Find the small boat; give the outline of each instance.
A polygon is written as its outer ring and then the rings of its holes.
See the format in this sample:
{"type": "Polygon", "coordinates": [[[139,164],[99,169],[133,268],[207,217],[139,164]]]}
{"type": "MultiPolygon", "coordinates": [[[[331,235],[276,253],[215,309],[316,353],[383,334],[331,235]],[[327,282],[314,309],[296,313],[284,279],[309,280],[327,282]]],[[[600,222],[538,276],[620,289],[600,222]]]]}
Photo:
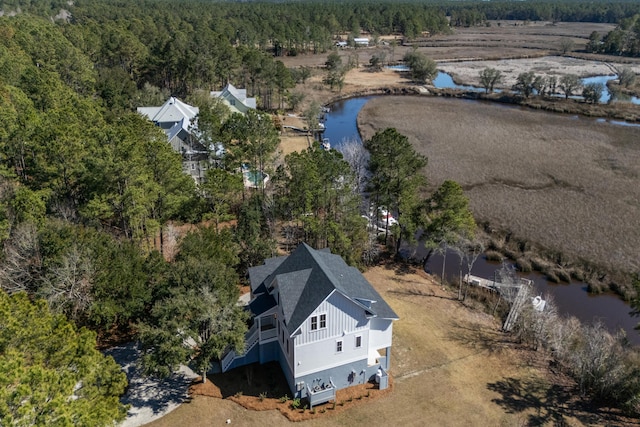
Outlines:
{"type": "Polygon", "coordinates": [[[378,217],[378,227],[383,229],[390,228],[398,223],[391,213],[387,211],[383,206],[378,209],[379,212],[378,217]]]}
{"type": "Polygon", "coordinates": [[[328,138],[323,138],[321,144],[322,149],[326,150],[330,150],[331,148],[330,142],[328,138]]]}

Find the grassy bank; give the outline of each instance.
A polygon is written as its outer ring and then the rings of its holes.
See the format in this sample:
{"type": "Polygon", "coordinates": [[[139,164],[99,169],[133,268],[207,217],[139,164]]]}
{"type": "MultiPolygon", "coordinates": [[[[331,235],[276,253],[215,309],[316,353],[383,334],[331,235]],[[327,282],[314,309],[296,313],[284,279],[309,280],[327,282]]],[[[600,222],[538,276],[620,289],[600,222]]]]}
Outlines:
{"type": "Polygon", "coordinates": [[[387,97],[370,101],[361,111],[358,122],[364,138],[371,137],[375,131],[393,126],[409,138],[417,150],[429,158],[428,179],[434,188],[446,179],[457,180],[470,198],[475,217],[494,237],[496,246],[511,252],[516,259],[527,256],[532,264],[538,258],[545,261],[546,269],[575,270],[571,275],[583,275],[585,280],[604,283],[626,294],[627,275],[640,270],[637,249],[640,245],[640,164],[640,128],[609,125],[591,118],[569,115],[561,115],[491,103],[433,97],[387,97]]]}

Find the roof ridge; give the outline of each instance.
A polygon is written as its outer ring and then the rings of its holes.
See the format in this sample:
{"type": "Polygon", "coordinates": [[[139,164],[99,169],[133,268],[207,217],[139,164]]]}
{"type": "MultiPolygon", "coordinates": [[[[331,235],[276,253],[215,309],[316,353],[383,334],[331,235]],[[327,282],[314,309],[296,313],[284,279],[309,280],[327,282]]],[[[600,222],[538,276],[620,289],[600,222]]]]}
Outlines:
{"type": "MultiPolygon", "coordinates": [[[[323,257],[321,255],[321,251],[315,249],[303,242],[303,243],[309,251],[313,259],[318,265],[320,267],[320,271],[327,277],[334,288],[344,292],[340,283],[324,261],[323,257]]],[[[328,252],[329,255],[336,256],[330,252],[328,252]]]]}

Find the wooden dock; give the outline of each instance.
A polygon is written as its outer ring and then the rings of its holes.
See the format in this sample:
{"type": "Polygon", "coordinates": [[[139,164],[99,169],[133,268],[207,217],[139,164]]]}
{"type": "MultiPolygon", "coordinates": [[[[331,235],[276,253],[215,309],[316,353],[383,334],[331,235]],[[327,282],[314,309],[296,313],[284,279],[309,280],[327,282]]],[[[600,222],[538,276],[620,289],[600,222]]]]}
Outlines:
{"type": "Polygon", "coordinates": [[[466,274],[463,279],[464,282],[470,285],[481,287],[489,290],[496,291],[499,289],[496,286],[496,282],[493,280],[487,279],[472,275],[466,274]]]}
{"type": "Polygon", "coordinates": [[[504,284],[491,279],[488,279],[477,276],[466,274],[463,278],[464,282],[471,285],[481,287],[486,289],[503,293],[506,289],[510,288],[514,288],[522,286],[529,286],[533,284],[532,280],[524,278],[519,278],[519,282],[515,284],[504,284]]]}
{"type": "Polygon", "coordinates": [[[531,279],[519,278],[518,283],[512,284],[505,284],[497,282],[494,280],[487,279],[467,274],[463,279],[466,283],[493,291],[498,292],[500,296],[511,304],[511,308],[503,325],[503,329],[506,333],[512,329],[525,302],[526,298],[530,293],[529,290],[534,282],[531,279]]]}

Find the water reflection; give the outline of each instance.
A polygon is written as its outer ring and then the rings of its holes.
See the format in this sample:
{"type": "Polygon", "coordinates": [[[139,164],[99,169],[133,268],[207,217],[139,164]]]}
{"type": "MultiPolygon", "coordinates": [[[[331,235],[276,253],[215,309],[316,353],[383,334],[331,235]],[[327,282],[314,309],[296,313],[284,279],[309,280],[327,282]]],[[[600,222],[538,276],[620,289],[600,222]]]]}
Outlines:
{"type": "MultiPolygon", "coordinates": [[[[612,95],[607,86],[607,82],[617,79],[618,75],[609,75],[605,76],[596,76],[580,79],[583,86],[593,83],[599,83],[603,85],[603,92],[599,102],[605,104],[611,101],[616,102],[629,102],[640,105],[640,98],[621,94],[612,95]]],[[[451,75],[442,71],[438,71],[437,75],[432,81],[433,87],[440,89],[456,89],[468,91],[485,92],[484,88],[468,85],[460,85],[455,83],[451,75]]],[[[387,67],[399,71],[408,71],[407,65],[396,65],[387,67]]],[[[493,90],[499,94],[500,90],[493,90]]],[[[560,94],[556,96],[564,96],[560,94]]]]}
{"type": "MultiPolygon", "coordinates": [[[[630,307],[616,296],[612,295],[605,295],[593,296],[586,292],[586,284],[576,282],[569,284],[554,284],[545,280],[544,276],[537,273],[533,273],[524,277],[532,279],[541,295],[548,293],[552,294],[560,311],[567,314],[575,316],[586,322],[590,322],[596,319],[602,320],[610,330],[614,331],[620,328],[624,329],[631,342],[640,345],[640,334],[633,329],[640,319],[630,316],[630,307]]],[[[360,140],[356,122],[357,116],[362,107],[374,96],[348,99],[331,105],[331,110],[326,116],[326,126],[325,137],[329,137],[333,148],[339,148],[344,140],[353,139],[360,140]]],[[[479,259],[474,266],[473,274],[488,278],[492,277],[495,270],[501,266],[499,263],[493,263],[484,259],[479,259]]],[[[455,280],[459,274],[459,262],[454,254],[447,257],[446,268],[447,277],[451,280],[455,280]]],[[[439,275],[442,267],[442,257],[434,256],[428,265],[428,269],[439,275]]],[[[416,248],[404,248],[405,255],[412,255],[418,259],[427,255],[423,247],[416,248]]],[[[582,120],[578,115],[572,118],[582,120]]],[[[503,106],[507,108],[517,108],[512,106],[503,106]]],[[[457,99],[453,102],[462,102],[457,99]]]]}
{"type": "MultiPolygon", "coordinates": [[[[640,319],[630,316],[631,308],[617,296],[612,294],[604,294],[595,296],[588,293],[586,283],[574,281],[570,283],[557,284],[548,281],[545,276],[537,272],[531,272],[519,276],[532,280],[538,294],[542,296],[551,295],[560,312],[568,315],[575,316],[583,322],[588,323],[599,320],[612,332],[623,329],[630,341],[635,344],[640,344],[640,334],[634,329],[640,319]]],[[[443,260],[445,261],[445,278],[451,283],[458,283],[461,267],[463,276],[466,272],[464,265],[460,266],[460,258],[453,251],[447,251],[446,261],[442,254],[435,254],[431,256],[426,266],[427,272],[440,276],[442,272],[443,260]]],[[[493,278],[496,270],[502,267],[502,263],[489,261],[484,257],[480,257],[473,266],[472,274],[489,279],[493,278]]]]}
{"type": "Polygon", "coordinates": [[[339,150],[343,142],[347,140],[355,140],[361,142],[361,140],[357,126],[357,116],[362,107],[373,97],[359,97],[340,101],[330,105],[330,111],[325,116],[325,131],[323,136],[329,139],[332,148],[339,150]]]}
{"type": "Polygon", "coordinates": [[[435,79],[433,79],[432,83],[435,87],[440,89],[445,88],[450,88],[463,90],[474,91],[479,91],[484,92],[486,89],[473,86],[463,85],[459,85],[454,82],[452,76],[446,73],[439,71],[435,79]]]}

